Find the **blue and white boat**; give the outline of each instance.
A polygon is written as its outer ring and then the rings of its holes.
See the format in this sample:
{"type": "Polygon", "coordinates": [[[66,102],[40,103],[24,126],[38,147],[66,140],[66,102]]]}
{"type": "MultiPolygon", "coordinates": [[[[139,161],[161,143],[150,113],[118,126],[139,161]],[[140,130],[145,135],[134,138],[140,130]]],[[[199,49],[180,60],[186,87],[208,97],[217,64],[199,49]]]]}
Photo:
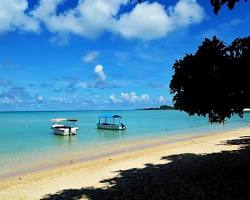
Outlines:
{"type": "Polygon", "coordinates": [[[122,117],[118,115],[106,114],[102,115],[101,114],[98,118],[99,120],[97,124],[97,128],[99,129],[116,130],[125,130],[126,128],[126,127],[122,122],[121,124],[121,119],[122,117]]]}

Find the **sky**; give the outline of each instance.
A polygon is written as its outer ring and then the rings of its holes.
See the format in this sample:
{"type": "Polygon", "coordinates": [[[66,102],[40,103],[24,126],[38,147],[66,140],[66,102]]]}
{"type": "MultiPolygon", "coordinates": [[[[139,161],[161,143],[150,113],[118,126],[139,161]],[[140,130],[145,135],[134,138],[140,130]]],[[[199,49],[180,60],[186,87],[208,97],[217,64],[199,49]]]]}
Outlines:
{"type": "Polygon", "coordinates": [[[169,90],[169,86],[173,73],[172,67],[176,60],[180,59],[189,53],[194,53],[204,39],[216,36],[228,44],[238,37],[245,37],[250,35],[250,3],[241,2],[237,4],[234,10],[230,11],[226,8],[222,9],[217,16],[213,12],[210,1],[198,0],[169,0],[145,1],[139,4],[135,1],[123,0],[0,0],[0,111],[21,111],[54,110],[131,109],[149,107],[157,107],[164,104],[172,105],[172,96],[169,90]]]}

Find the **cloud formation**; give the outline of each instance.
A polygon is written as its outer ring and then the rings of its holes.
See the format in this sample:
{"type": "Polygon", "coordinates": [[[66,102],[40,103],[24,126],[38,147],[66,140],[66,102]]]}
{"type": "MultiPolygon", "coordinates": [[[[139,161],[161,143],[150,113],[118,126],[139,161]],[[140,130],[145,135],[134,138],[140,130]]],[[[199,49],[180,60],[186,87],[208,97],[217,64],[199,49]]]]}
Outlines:
{"type": "Polygon", "coordinates": [[[0,86],[6,87],[12,85],[14,81],[9,79],[3,79],[1,80],[0,81],[0,86]]]}
{"type": "Polygon", "coordinates": [[[94,72],[98,80],[99,81],[103,81],[103,83],[106,79],[106,76],[104,72],[104,67],[101,65],[96,65],[95,70],[94,68],[94,72]]]}
{"type": "Polygon", "coordinates": [[[30,15],[25,13],[25,12],[28,8],[28,1],[26,0],[14,0],[2,1],[4,0],[0,1],[0,34],[5,32],[19,30],[33,32],[37,32],[41,29],[40,28],[38,20],[30,15]]]}
{"type": "Polygon", "coordinates": [[[94,62],[99,55],[99,52],[97,51],[89,51],[91,52],[87,52],[83,57],[82,60],[86,63],[90,63],[94,62]]]}
{"type": "Polygon", "coordinates": [[[58,103],[61,104],[65,103],[66,99],[62,97],[53,97],[52,96],[51,101],[56,104],[58,103]]]}
{"type": "Polygon", "coordinates": [[[43,103],[44,101],[44,97],[40,95],[37,95],[36,98],[36,102],[39,103],[43,103]]]}
{"type": "Polygon", "coordinates": [[[64,3],[64,0],[40,0],[38,5],[34,9],[27,13],[28,5],[27,0],[11,0],[7,2],[3,1],[0,2],[0,13],[4,13],[0,17],[0,33],[11,31],[18,29],[25,31],[38,32],[42,25],[57,36],[51,41],[56,41],[60,38],[67,42],[67,36],[71,34],[89,38],[95,37],[106,31],[119,35],[125,38],[134,38],[146,40],[150,40],[160,38],[165,36],[169,33],[173,31],[202,21],[204,17],[204,12],[202,7],[198,4],[196,0],[179,0],[175,6],[170,6],[167,8],[163,5],[157,2],[145,2],[138,4],[129,11],[123,12],[122,7],[132,5],[129,0],[80,0],[76,6],[59,13],[57,8],[64,3]]]}
{"type": "Polygon", "coordinates": [[[149,102],[150,100],[150,98],[148,94],[137,95],[135,92],[127,93],[121,92],[120,95],[118,95],[114,94],[114,93],[110,95],[109,99],[111,103],[115,104],[120,103],[127,103],[131,104],[142,103],[149,102]]]}
{"type": "Polygon", "coordinates": [[[160,95],[158,98],[158,102],[161,104],[165,104],[166,102],[166,101],[165,97],[160,95]]]}
{"type": "Polygon", "coordinates": [[[129,13],[123,14],[117,22],[117,30],[123,37],[130,38],[137,38],[141,39],[148,40],[164,37],[169,33],[177,29],[185,27],[202,21],[204,17],[204,12],[201,6],[194,0],[179,0],[175,6],[171,6],[166,10],[164,6],[156,2],[152,3],[146,2],[139,4],[129,13]]]}
{"type": "Polygon", "coordinates": [[[30,99],[31,98],[30,94],[24,87],[20,86],[11,86],[7,91],[1,92],[0,93],[0,103],[9,104],[16,104],[24,102],[30,99]]]}
{"type": "Polygon", "coordinates": [[[121,99],[117,98],[116,94],[112,93],[114,94],[111,94],[109,98],[110,102],[114,104],[121,103],[123,102],[121,99]]]}

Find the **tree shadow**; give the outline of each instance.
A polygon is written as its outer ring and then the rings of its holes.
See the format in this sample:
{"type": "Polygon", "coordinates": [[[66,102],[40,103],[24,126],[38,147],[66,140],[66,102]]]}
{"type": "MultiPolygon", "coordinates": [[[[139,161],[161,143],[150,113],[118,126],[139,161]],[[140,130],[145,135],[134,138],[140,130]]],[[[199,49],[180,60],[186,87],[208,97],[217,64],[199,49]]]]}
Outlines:
{"type": "Polygon", "coordinates": [[[92,188],[70,189],[60,191],[55,194],[49,194],[43,197],[43,200],[50,200],[61,199],[74,200],[84,198],[95,200],[143,200],[147,199],[154,200],[167,199],[182,200],[186,199],[195,200],[206,200],[210,199],[217,200],[227,200],[238,199],[236,200],[250,199],[250,137],[242,137],[238,139],[226,141],[223,145],[240,145],[239,150],[225,151],[219,153],[205,154],[192,154],[188,153],[163,157],[162,159],[172,161],[166,164],[146,164],[144,169],[139,169],[136,168],[127,170],[119,171],[119,176],[109,179],[100,181],[109,185],[105,188],[92,188]]]}

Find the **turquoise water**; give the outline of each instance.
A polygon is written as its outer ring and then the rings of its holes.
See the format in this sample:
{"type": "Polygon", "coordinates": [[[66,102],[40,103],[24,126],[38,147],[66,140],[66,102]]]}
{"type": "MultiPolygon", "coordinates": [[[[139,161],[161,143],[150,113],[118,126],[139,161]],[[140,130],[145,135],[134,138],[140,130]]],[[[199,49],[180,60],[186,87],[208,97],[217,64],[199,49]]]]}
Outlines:
{"type": "Polygon", "coordinates": [[[96,129],[97,117],[104,111],[78,111],[70,112],[66,112],[4,112],[0,113],[0,169],[4,169],[27,162],[27,160],[40,161],[44,159],[55,159],[60,155],[69,153],[73,153],[77,150],[88,151],[88,149],[96,146],[111,145],[121,141],[146,139],[187,133],[192,133],[214,131],[235,128],[245,126],[250,123],[250,114],[246,113],[243,119],[236,117],[232,118],[226,125],[209,124],[206,118],[194,117],[189,117],[186,113],[175,111],[105,111],[105,113],[114,113],[123,116],[123,121],[127,126],[127,131],[118,131],[100,130],[96,129]],[[56,136],[51,133],[50,125],[50,119],[59,117],[62,118],[74,118],[78,119],[78,123],[79,131],[77,136],[56,136]]]}

